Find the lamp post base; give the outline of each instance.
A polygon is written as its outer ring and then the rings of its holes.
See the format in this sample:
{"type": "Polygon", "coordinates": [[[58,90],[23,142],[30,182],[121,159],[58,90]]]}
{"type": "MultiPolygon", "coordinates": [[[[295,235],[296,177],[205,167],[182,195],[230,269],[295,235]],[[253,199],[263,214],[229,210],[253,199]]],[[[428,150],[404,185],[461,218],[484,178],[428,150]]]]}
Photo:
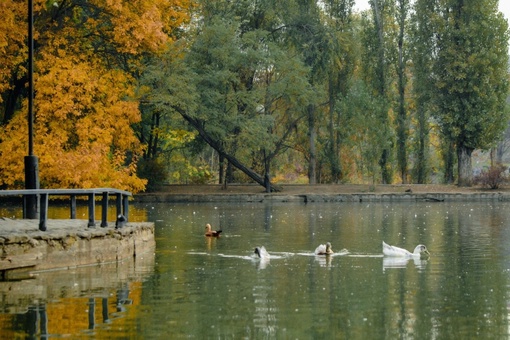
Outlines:
{"type": "MultiPolygon", "coordinates": [[[[25,171],[25,189],[39,189],[40,187],[39,179],[38,160],[37,156],[31,155],[24,157],[25,171]]],[[[31,219],[38,219],[38,211],[39,211],[37,195],[30,195],[26,196],[24,218],[31,219]]]]}

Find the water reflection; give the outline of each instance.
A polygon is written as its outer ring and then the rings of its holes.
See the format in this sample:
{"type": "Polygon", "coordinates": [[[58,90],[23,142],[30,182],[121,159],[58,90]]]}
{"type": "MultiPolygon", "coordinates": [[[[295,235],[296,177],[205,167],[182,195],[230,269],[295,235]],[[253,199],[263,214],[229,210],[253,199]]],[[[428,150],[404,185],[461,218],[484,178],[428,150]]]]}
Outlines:
{"type": "MultiPolygon", "coordinates": [[[[18,288],[3,294],[4,313],[32,314],[30,323],[37,319],[40,331],[46,325],[49,333],[67,334],[54,331],[51,322],[53,315],[65,315],[65,309],[75,309],[73,323],[81,320],[80,329],[94,328],[80,334],[113,338],[193,338],[344,338],[352,339],[395,338],[507,338],[509,334],[510,276],[510,203],[472,203],[312,204],[285,203],[271,204],[150,204],[135,207],[149,220],[156,223],[156,249],[151,268],[138,281],[124,277],[93,290],[74,291],[72,285],[60,286],[60,292],[75,291],[74,297],[66,298],[56,294],[41,305],[36,298],[25,304],[30,289],[18,288]],[[432,255],[427,259],[399,259],[383,257],[381,246],[382,240],[411,250],[418,244],[425,244],[432,255]],[[333,256],[315,256],[314,248],[329,241],[335,249],[347,248],[348,252],[333,256]],[[203,227],[207,222],[224,232],[219,239],[204,238],[203,227]],[[252,254],[255,248],[262,245],[268,250],[271,260],[264,264],[252,254]],[[47,321],[41,324],[41,309],[46,308],[47,321]],[[13,291],[24,291],[17,298],[13,291]],[[89,318],[92,302],[94,314],[89,318]]],[[[28,330],[29,325],[3,321],[0,314],[0,331],[28,330]]],[[[92,271],[83,276],[83,280],[92,280],[103,274],[92,271]]],[[[32,291],[49,289],[55,283],[48,281],[32,291]]]]}
{"type": "Polygon", "coordinates": [[[383,269],[398,268],[406,268],[409,262],[413,263],[417,269],[422,270],[424,269],[427,263],[427,260],[423,260],[419,258],[410,258],[388,257],[384,257],[383,260],[383,269]]]}
{"type": "Polygon", "coordinates": [[[136,258],[117,263],[104,264],[100,266],[94,266],[42,272],[35,273],[32,278],[15,281],[0,281],[0,298],[1,302],[0,327],[3,338],[14,338],[15,334],[30,338],[41,337],[39,338],[70,336],[75,337],[81,334],[96,335],[100,332],[109,332],[111,326],[119,327],[133,321],[129,318],[128,307],[136,301],[139,305],[141,293],[141,282],[154,271],[154,253],[141,255],[136,258]],[[13,327],[5,327],[9,323],[13,327]]]}

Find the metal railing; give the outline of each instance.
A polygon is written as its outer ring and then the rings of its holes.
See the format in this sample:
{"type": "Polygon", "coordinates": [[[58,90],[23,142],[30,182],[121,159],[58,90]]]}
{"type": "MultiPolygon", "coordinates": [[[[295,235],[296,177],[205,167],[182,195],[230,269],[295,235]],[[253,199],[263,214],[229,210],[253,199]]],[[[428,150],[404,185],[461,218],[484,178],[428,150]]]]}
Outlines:
{"type": "Polygon", "coordinates": [[[48,211],[49,199],[49,195],[60,196],[69,196],[70,200],[70,219],[76,219],[76,198],[79,196],[88,196],[88,228],[95,228],[95,207],[96,195],[102,195],[101,205],[102,209],[101,227],[108,227],[107,219],[108,205],[110,195],[116,195],[116,216],[123,214],[127,223],[128,217],[128,197],[133,194],[127,191],[109,188],[92,188],[90,189],[35,189],[13,190],[0,190],[0,196],[23,196],[23,218],[26,218],[27,204],[27,197],[32,197],[37,196],[39,201],[39,230],[43,231],[47,230],[48,211]]]}

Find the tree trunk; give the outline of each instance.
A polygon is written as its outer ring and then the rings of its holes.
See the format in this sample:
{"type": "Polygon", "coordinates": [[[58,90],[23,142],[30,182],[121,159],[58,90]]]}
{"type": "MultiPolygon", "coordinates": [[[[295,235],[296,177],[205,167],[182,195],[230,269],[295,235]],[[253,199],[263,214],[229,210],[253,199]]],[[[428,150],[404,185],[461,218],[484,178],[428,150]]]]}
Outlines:
{"type": "Polygon", "coordinates": [[[415,175],[416,177],[415,182],[419,184],[425,184],[427,180],[428,169],[427,162],[428,159],[426,149],[428,145],[428,125],[427,118],[425,113],[425,109],[419,103],[417,110],[418,119],[417,130],[418,139],[417,156],[415,175]]]}
{"type": "MultiPolygon", "coordinates": [[[[386,98],[386,60],[384,44],[384,38],[383,9],[384,1],[382,5],[379,0],[373,0],[372,5],[374,16],[375,25],[377,30],[378,42],[377,51],[378,57],[375,80],[376,80],[376,89],[378,93],[382,98],[386,98]]],[[[390,149],[386,147],[382,152],[379,160],[379,164],[381,171],[382,183],[387,184],[391,183],[391,172],[389,168],[390,153],[390,149]]],[[[389,124],[387,114],[386,112],[383,118],[384,124],[389,124]]]]}
{"type": "MultiPolygon", "coordinates": [[[[233,156],[228,154],[221,148],[219,143],[212,138],[203,127],[200,121],[188,115],[184,111],[178,110],[182,117],[194,127],[198,131],[200,135],[204,140],[207,143],[219,153],[219,155],[223,157],[228,160],[229,164],[234,166],[245,173],[249,177],[259,184],[265,188],[266,184],[263,178],[258,174],[251,169],[245,166],[238,160],[233,156]]],[[[272,192],[276,192],[281,191],[281,188],[271,184],[270,188],[272,192]]]]}
{"type": "Polygon", "coordinates": [[[308,110],[309,135],[309,147],[310,145],[309,154],[310,152],[308,172],[309,182],[310,185],[316,185],[316,144],[315,146],[316,138],[315,120],[314,113],[314,106],[309,104],[307,111],[308,110]]]}
{"type": "Polygon", "coordinates": [[[397,70],[398,76],[398,85],[399,99],[397,125],[397,154],[398,166],[402,182],[402,184],[407,184],[407,152],[406,148],[407,140],[407,114],[405,104],[405,97],[406,79],[405,70],[406,66],[404,52],[404,31],[407,14],[406,7],[406,1],[400,0],[400,7],[399,33],[398,44],[398,66],[397,70]]]}
{"type": "MultiPolygon", "coordinates": [[[[452,184],[454,181],[454,175],[453,171],[454,167],[454,149],[451,141],[448,140],[443,140],[443,150],[444,172],[444,183],[447,184],[452,184]]],[[[447,138],[443,137],[443,139],[447,138]]]]}
{"type": "Polygon", "coordinates": [[[219,154],[219,184],[224,185],[225,185],[226,181],[225,183],[225,159],[223,155],[219,154]]]}
{"type": "Polygon", "coordinates": [[[471,155],[474,150],[463,145],[459,145],[457,148],[458,166],[458,186],[464,187],[468,187],[472,186],[472,168],[471,155]]]}
{"type": "MultiPolygon", "coordinates": [[[[329,107],[329,122],[328,126],[329,134],[329,158],[331,173],[331,178],[333,183],[338,184],[340,180],[341,174],[341,167],[339,159],[339,138],[338,140],[339,134],[335,132],[335,119],[334,121],[335,113],[335,96],[331,93],[332,91],[330,89],[329,107]]],[[[330,79],[330,88],[333,86],[330,79]]]]}
{"type": "Polygon", "coordinates": [[[271,192],[270,169],[270,160],[268,160],[265,156],[264,159],[264,170],[265,168],[264,175],[264,181],[267,194],[271,192]]]}

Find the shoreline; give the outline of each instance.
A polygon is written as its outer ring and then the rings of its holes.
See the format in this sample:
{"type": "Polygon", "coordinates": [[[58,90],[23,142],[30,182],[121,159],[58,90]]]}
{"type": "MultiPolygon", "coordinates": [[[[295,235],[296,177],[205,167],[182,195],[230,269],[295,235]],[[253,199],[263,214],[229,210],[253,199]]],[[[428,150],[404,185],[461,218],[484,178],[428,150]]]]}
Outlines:
{"type": "Polygon", "coordinates": [[[160,191],[152,193],[140,193],[133,196],[133,203],[182,203],[237,202],[241,203],[258,202],[300,202],[304,203],[319,202],[398,202],[402,201],[415,202],[481,201],[510,201],[510,190],[505,188],[491,190],[479,187],[459,187],[452,185],[372,185],[282,185],[283,190],[279,192],[266,193],[260,185],[249,185],[233,184],[224,189],[219,185],[169,185],[162,187],[160,191]]]}

